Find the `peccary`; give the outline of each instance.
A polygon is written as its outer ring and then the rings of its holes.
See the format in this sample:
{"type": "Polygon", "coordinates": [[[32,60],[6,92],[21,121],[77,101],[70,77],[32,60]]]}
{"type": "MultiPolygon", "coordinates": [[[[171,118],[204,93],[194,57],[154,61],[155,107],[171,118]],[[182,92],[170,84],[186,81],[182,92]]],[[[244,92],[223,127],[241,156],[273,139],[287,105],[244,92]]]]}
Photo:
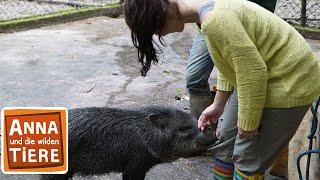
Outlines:
{"type": "Polygon", "coordinates": [[[123,179],[133,179],[135,180],[144,179],[146,172],[153,166],[159,163],[172,161],[181,157],[188,157],[198,155],[206,150],[210,144],[197,143],[196,138],[201,133],[197,128],[197,120],[187,113],[174,108],[154,105],[142,108],[129,110],[125,109],[96,107],[75,109],[69,111],[69,170],[67,174],[63,175],[42,175],[40,179],[57,179],[55,180],[67,179],[77,173],[84,175],[102,174],[112,172],[123,172],[123,179]]]}

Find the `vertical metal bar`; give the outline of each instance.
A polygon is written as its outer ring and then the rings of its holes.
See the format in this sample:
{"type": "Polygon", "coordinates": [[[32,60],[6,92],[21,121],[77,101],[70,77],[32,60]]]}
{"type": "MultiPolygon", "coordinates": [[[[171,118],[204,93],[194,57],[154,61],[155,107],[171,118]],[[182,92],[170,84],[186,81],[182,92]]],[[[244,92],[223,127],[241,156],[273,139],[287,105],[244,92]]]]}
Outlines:
{"type": "Polygon", "coordinates": [[[306,21],[307,19],[306,14],[306,10],[307,0],[301,0],[301,24],[302,26],[306,26],[306,21]]]}

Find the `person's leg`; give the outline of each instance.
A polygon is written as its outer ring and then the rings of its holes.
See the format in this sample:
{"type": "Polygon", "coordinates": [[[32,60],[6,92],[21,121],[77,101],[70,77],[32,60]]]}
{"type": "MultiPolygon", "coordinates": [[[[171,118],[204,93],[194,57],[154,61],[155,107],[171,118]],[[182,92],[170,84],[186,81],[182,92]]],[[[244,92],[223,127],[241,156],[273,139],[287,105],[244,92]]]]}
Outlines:
{"type": "MultiPolygon", "coordinates": [[[[305,106],[292,108],[278,109],[264,109],[262,116],[261,125],[259,131],[260,135],[256,140],[250,141],[240,140],[237,136],[237,117],[238,109],[237,94],[235,91],[230,98],[224,113],[218,125],[218,130],[220,139],[218,145],[214,146],[208,150],[210,153],[214,154],[216,159],[219,160],[215,165],[214,169],[215,173],[215,176],[221,174],[221,166],[221,161],[225,163],[223,167],[229,167],[229,171],[230,173],[230,163],[234,162],[243,176],[248,173],[257,179],[262,178],[264,172],[272,163],[277,157],[280,151],[287,146],[290,139],[292,138],[309,106],[305,106]],[[258,157],[257,154],[259,154],[260,163],[257,163],[256,158],[258,157]],[[257,145],[258,140],[260,144],[257,145]]],[[[227,178],[225,173],[225,179],[231,179],[229,174],[229,178],[227,178]]],[[[223,172],[228,172],[228,170],[224,170],[223,172]]],[[[282,158],[278,156],[278,160],[282,158]]]]}
{"type": "Polygon", "coordinates": [[[207,107],[212,104],[214,98],[211,93],[208,81],[208,79],[213,68],[213,63],[202,35],[198,32],[194,39],[191,50],[190,51],[190,55],[188,65],[186,71],[186,86],[190,94],[190,109],[192,114],[197,118],[201,115],[202,111],[207,107]]]}
{"type": "MultiPolygon", "coordinates": [[[[283,180],[288,178],[288,144],[287,147],[278,155],[276,160],[273,165],[270,169],[270,179],[279,180],[279,179],[283,179],[283,180]]],[[[268,10],[274,13],[276,7],[277,1],[278,0],[248,0],[254,2],[268,10]]]]}
{"type": "Polygon", "coordinates": [[[298,107],[288,108],[267,108],[263,110],[259,131],[259,135],[256,139],[249,141],[241,139],[237,136],[236,138],[234,150],[233,155],[233,160],[236,168],[235,175],[236,176],[247,178],[261,178],[263,174],[269,167],[273,163],[280,151],[284,149],[288,144],[291,138],[292,138],[300,124],[310,105],[298,107]]]}
{"type": "Polygon", "coordinates": [[[237,134],[238,104],[237,97],[237,93],[233,92],[229,99],[229,100],[226,106],[225,111],[218,123],[218,135],[219,139],[217,144],[208,150],[209,152],[213,154],[215,158],[214,165],[213,170],[214,168],[214,179],[232,179],[233,175],[234,167],[232,157],[234,146],[235,138],[237,134]]]}

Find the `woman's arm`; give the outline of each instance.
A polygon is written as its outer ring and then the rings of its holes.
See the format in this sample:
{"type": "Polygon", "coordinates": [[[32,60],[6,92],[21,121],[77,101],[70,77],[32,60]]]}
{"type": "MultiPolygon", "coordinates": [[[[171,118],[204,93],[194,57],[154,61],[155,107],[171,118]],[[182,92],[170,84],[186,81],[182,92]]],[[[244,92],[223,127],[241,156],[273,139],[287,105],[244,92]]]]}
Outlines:
{"type": "Polygon", "coordinates": [[[231,93],[230,91],[226,91],[218,90],[214,99],[214,103],[212,103],[216,106],[220,107],[224,109],[225,105],[227,102],[231,93]]]}
{"type": "MultiPolygon", "coordinates": [[[[268,76],[267,71],[267,67],[256,46],[249,36],[242,23],[246,23],[249,19],[240,20],[242,16],[238,15],[231,9],[225,9],[220,11],[217,17],[208,20],[203,26],[203,32],[210,46],[212,42],[222,55],[225,58],[216,60],[234,70],[234,74],[236,82],[236,86],[238,98],[238,127],[245,131],[249,132],[255,130],[259,127],[262,112],[265,105],[267,86],[267,80],[268,76]]],[[[219,67],[217,63],[216,65],[220,72],[225,71],[224,66],[219,67]]],[[[248,29],[253,31],[255,29],[248,29]]]]}

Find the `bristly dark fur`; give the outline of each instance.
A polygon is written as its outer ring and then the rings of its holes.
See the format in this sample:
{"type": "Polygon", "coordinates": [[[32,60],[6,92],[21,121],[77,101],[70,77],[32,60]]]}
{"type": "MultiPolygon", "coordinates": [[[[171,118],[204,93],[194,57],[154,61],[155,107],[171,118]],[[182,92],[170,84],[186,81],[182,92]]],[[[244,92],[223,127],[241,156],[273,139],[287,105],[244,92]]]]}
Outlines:
{"type": "Polygon", "coordinates": [[[188,113],[172,108],[161,106],[149,106],[147,107],[129,110],[125,109],[97,107],[69,110],[69,172],[65,175],[42,175],[42,179],[47,179],[56,180],[67,179],[77,173],[85,175],[102,174],[113,172],[123,172],[123,179],[144,179],[146,172],[153,166],[158,163],[171,161],[180,157],[187,157],[196,155],[203,151],[207,148],[196,143],[195,139],[199,132],[196,126],[196,120],[188,113]]]}

